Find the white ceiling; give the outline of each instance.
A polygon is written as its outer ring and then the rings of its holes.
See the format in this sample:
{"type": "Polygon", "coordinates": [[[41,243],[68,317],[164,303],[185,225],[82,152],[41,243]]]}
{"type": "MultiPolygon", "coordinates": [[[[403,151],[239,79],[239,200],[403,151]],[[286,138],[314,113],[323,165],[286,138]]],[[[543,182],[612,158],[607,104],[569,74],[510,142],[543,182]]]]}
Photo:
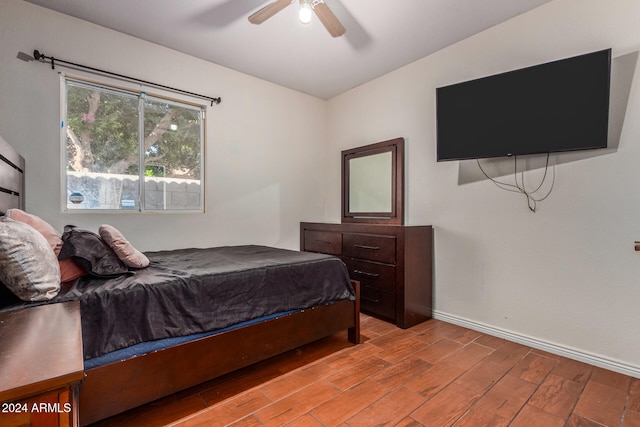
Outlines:
{"type": "Polygon", "coordinates": [[[26,0],[32,3],[186,53],[250,75],[324,99],[330,98],[479,32],[546,3],[551,0],[325,0],[327,4],[348,30],[342,37],[332,38],[315,16],[310,24],[301,24],[297,17],[297,0],[261,25],[248,23],[248,16],[271,1],[263,0],[26,0]]]}

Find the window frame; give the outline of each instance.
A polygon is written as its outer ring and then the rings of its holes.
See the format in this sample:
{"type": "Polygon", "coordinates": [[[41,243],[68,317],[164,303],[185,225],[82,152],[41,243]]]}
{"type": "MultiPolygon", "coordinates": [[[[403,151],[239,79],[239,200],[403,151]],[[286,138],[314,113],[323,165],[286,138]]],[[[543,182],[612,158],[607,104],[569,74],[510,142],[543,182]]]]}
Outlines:
{"type": "Polygon", "coordinates": [[[61,172],[61,209],[62,213],[135,214],[168,214],[205,213],[206,209],[205,191],[206,171],[205,165],[206,153],[206,117],[207,105],[166,95],[162,93],[145,91],[143,87],[135,89],[79,76],[60,73],[60,122],[61,172]],[[86,88],[95,88],[104,92],[137,98],[138,108],[138,207],[131,209],[121,208],[107,209],[98,209],[84,208],[70,209],[68,205],[67,174],[68,155],[67,150],[67,89],[69,84],[86,88]],[[190,109],[198,112],[200,120],[200,142],[199,147],[200,153],[199,178],[200,182],[199,195],[199,209],[158,209],[146,208],[145,193],[146,164],[144,144],[145,135],[144,128],[145,101],[165,103],[176,107],[190,109]]]}

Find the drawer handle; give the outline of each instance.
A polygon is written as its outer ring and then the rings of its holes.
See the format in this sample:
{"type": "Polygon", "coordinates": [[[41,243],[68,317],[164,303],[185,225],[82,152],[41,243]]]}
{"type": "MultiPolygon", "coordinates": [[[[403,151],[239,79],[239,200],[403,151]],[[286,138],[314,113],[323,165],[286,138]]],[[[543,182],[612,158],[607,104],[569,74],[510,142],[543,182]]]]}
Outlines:
{"type": "Polygon", "coordinates": [[[365,297],[361,295],[360,297],[362,301],[363,300],[368,301],[376,304],[380,303],[380,300],[378,299],[374,299],[365,297]]]}
{"type": "Polygon", "coordinates": [[[381,248],[377,246],[373,246],[359,245],[355,244],[354,247],[359,249],[374,250],[378,250],[381,248]]]}
{"type": "Polygon", "coordinates": [[[376,273],[372,273],[364,271],[358,270],[354,270],[354,273],[370,277],[379,277],[380,275],[376,273]]]}

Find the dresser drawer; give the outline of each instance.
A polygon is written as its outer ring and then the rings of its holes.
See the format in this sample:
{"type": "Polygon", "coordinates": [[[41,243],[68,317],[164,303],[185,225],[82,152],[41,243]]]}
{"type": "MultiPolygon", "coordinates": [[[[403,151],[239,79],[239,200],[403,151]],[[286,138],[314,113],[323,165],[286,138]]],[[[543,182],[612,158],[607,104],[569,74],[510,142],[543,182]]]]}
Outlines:
{"type": "Polygon", "coordinates": [[[396,263],[396,240],[395,236],[372,235],[365,234],[343,233],[343,254],[344,256],[394,264],[396,263]]]}
{"type": "Polygon", "coordinates": [[[340,232],[327,231],[305,230],[304,233],[304,251],[324,253],[334,255],[341,255],[342,251],[342,233],[340,232]]]}
{"type": "Polygon", "coordinates": [[[345,262],[348,268],[351,279],[360,281],[362,286],[372,287],[390,292],[395,292],[396,284],[396,268],[395,266],[359,260],[351,258],[346,258],[345,262]]]}
{"type": "Polygon", "coordinates": [[[363,286],[361,288],[361,310],[369,313],[387,318],[395,322],[396,315],[395,298],[395,294],[387,292],[374,288],[363,286]]]}

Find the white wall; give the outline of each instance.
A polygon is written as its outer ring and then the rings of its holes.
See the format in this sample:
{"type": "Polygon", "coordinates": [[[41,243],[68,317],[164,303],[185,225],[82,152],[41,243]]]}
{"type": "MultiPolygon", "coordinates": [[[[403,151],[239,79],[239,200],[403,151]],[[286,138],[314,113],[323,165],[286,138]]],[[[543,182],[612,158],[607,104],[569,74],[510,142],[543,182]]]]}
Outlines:
{"type": "MultiPolygon", "coordinates": [[[[520,16],[330,100],[328,133],[330,164],[327,174],[328,188],[327,220],[340,220],[340,150],[397,137],[406,137],[407,165],[407,223],[412,224],[433,224],[435,228],[435,307],[437,315],[554,346],[615,365],[618,361],[623,371],[640,375],[640,257],[634,253],[634,240],[640,240],[640,91],[635,70],[640,46],[640,3],[636,0],[556,0],[528,13],[520,16]],[[614,65],[614,106],[611,148],[597,153],[552,155],[556,176],[555,186],[549,198],[539,204],[537,214],[530,213],[524,196],[502,191],[485,179],[477,179],[475,162],[435,162],[435,89],[439,86],[602,49],[613,47],[614,65]]],[[[539,157],[528,160],[539,164],[526,174],[531,189],[542,175],[539,157]]],[[[498,163],[496,171],[506,165],[498,163]]]]}
{"type": "Polygon", "coordinates": [[[95,231],[101,223],[109,223],[117,227],[141,250],[252,243],[297,249],[299,245],[299,222],[312,219],[322,220],[324,205],[324,176],[326,102],[171,50],[18,0],[0,0],[0,135],[27,159],[26,205],[29,211],[41,216],[61,230],[65,224],[75,224],[95,231]],[[21,61],[15,57],[21,51],[31,54],[34,49],[55,57],[212,96],[222,96],[223,102],[207,110],[206,183],[206,214],[111,214],[107,215],[63,214],[60,207],[59,77],[57,71],[77,73],[60,67],[53,71],[46,65],[21,61]]]}

